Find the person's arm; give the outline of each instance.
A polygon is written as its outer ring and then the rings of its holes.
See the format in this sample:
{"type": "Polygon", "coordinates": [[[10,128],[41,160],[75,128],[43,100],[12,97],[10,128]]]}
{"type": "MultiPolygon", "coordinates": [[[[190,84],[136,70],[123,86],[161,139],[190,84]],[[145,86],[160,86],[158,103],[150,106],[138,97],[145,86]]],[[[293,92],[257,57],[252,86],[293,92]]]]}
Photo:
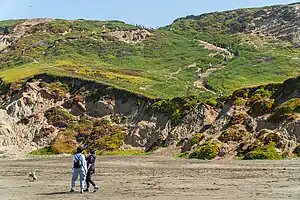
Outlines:
{"type": "Polygon", "coordinates": [[[74,157],[73,155],[72,162],[72,171],[74,168],[74,157]]]}
{"type": "Polygon", "coordinates": [[[82,163],[86,173],[87,173],[87,163],[84,155],[82,153],[82,163]]]}
{"type": "Polygon", "coordinates": [[[91,161],[91,156],[89,156],[86,158],[87,166],[87,170],[89,171],[91,167],[92,163],[91,164],[92,159],[91,161]]]}

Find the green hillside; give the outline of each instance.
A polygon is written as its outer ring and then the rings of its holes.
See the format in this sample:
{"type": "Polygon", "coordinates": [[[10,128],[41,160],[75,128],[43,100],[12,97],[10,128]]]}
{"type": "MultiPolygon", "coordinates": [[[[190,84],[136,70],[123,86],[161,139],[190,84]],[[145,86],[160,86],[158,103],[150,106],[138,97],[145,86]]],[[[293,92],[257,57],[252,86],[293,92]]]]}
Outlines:
{"type": "Polygon", "coordinates": [[[288,31],[287,27],[300,27],[297,12],[298,5],[292,5],[238,10],[219,13],[214,13],[177,19],[171,25],[154,30],[129,25],[119,21],[53,20],[44,19],[7,21],[0,22],[0,75],[8,82],[15,82],[45,72],[50,74],[83,78],[105,83],[151,97],[168,98],[193,94],[199,94],[203,96],[214,95],[220,93],[229,93],[236,89],[274,82],[281,82],[290,77],[300,75],[300,49],[298,44],[297,28],[288,31]],[[199,71],[204,73],[211,68],[216,70],[204,79],[203,88],[197,84],[199,71]],[[213,48],[209,48],[203,44],[211,44],[213,48]],[[221,50],[213,49],[217,47],[223,48],[221,50]],[[287,29],[288,33],[283,34],[287,29]]]}
{"type": "Polygon", "coordinates": [[[217,13],[219,12],[196,16],[189,16],[185,18],[178,19],[170,26],[176,34],[185,35],[190,38],[200,39],[228,49],[238,54],[232,62],[228,62],[225,68],[210,75],[207,80],[207,84],[213,89],[231,92],[238,88],[253,86],[274,82],[281,82],[289,77],[299,75],[300,66],[299,31],[295,33],[294,30],[299,28],[299,11],[294,8],[300,6],[296,3],[295,5],[267,7],[265,8],[243,9],[232,11],[217,13]],[[251,27],[252,23],[257,24],[255,28],[251,27]],[[298,34],[297,38],[292,38],[298,34]],[[280,34],[286,32],[286,35],[280,34]]]}

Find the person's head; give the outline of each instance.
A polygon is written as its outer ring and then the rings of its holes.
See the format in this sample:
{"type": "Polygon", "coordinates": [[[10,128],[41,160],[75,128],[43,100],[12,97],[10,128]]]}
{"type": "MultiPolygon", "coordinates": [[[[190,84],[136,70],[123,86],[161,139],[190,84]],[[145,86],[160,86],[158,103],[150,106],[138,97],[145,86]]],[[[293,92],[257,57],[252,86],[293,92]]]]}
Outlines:
{"type": "Polygon", "coordinates": [[[84,150],[80,147],[78,147],[76,153],[82,153],[83,151],[84,150]]]}
{"type": "Polygon", "coordinates": [[[96,153],[95,150],[90,150],[90,154],[95,154],[96,153]]]}

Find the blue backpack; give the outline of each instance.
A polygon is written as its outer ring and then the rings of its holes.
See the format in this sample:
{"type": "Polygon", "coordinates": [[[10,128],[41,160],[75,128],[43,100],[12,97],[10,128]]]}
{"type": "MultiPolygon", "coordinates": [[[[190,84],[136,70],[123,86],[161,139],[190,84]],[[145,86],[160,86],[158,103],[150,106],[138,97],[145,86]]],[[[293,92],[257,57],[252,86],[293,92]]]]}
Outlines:
{"type": "Polygon", "coordinates": [[[75,157],[74,161],[73,165],[74,163],[74,168],[77,169],[81,168],[83,165],[82,164],[81,155],[79,155],[75,154],[74,159],[75,157]]]}

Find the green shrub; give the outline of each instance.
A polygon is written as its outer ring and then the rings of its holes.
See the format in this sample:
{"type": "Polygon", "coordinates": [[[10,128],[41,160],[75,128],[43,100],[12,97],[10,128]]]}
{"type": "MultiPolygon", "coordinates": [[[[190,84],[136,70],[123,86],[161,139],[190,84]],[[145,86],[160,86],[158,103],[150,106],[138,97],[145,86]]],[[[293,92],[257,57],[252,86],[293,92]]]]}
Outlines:
{"type": "Polygon", "coordinates": [[[296,156],[300,157],[300,145],[299,145],[294,149],[293,154],[298,155],[296,156]]]}
{"type": "Polygon", "coordinates": [[[86,136],[90,135],[93,129],[93,122],[89,120],[80,120],[76,126],[75,129],[79,136],[80,135],[86,136]]]}
{"type": "Polygon", "coordinates": [[[203,135],[199,133],[195,134],[191,140],[191,146],[195,146],[194,145],[199,143],[203,138],[203,135]]]}
{"type": "Polygon", "coordinates": [[[122,129],[121,127],[113,125],[111,125],[109,121],[101,119],[102,120],[97,120],[93,121],[93,127],[91,133],[85,137],[84,142],[88,147],[88,148],[100,150],[115,150],[119,149],[123,142],[126,136],[126,134],[122,129]]]}
{"type": "Polygon", "coordinates": [[[283,146],[282,141],[281,143],[281,139],[279,135],[275,133],[270,133],[265,136],[258,139],[261,140],[264,145],[267,145],[273,142],[274,143],[276,148],[282,148],[283,146]]]}
{"type": "Polygon", "coordinates": [[[272,108],[274,104],[274,99],[261,99],[263,100],[258,100],[252,103],[251,107],[248,113],[253,116],[261,116],[268,113],[272,111],[272,108]]]}
{"type": "MultiPolygon", "coordinates": [[[[133,150],[127,149],[129,150],[118,150],[108,151],[104,151],[100,153],[101,156],[134,156],[145,155],[145,152],[141,150],[133,150]]],[[[97,152],[99,153],[99,151],[97,152]]]]}
{"type": "Polygon", "coordinates": [[[189,152],[183,152],[185,153],[180,153],[175,155],[176,158],[181,158],[185,159],[188,158],[189,154],[189,152]]]}
{"type": "Polygon", "coordinates": [[[218,103],[217,103],[216,99],[212,98],[211,98],[207,99],[207,101],[205,103],[213,107],[216,107],[218,103]]]}
{"type": "Polygon", "coordinates": [[[260,147],[249,152],[245,155],[243,159],[246,160],[277,160],[282,159],[282,156],[276,151],[275,144],[276,143],[272,142],[270,144],[260,147]]]}
{"type": "Polygon", "coordinates": [[[244,98],[240,97],[236,98],[233,102],[232,105],[237,106],[244,106],[246,104],[246,100],[244,98]]]}
{"type": "Polygon", "coordinates": [[[256,140],[251,144],[250,144],[245,152],[247,153],[256,149],[260,147],[264,146],[264,145],[261,140],[258,139],[256,140]]]}
{"type": "Polygon", "coordinates": [[[296,119],[298,116],[299,111],[300,113],[300,98],[294,98],[296,99],[292,99],[282,104],[276,108],[274,113],[269,118],[271,121],[278,122],[285,119],[292,120],[296,119]]]}
{"type": "Polygon", "coordinates": [[[272,91],[266,90],[262,87],[262,88],[257,89],[255,92],[250,95],[248,100],[247,103],[248,105],[252,105],[254,102],[261,101],[267,99],[268,99],[272,96],[273,92],[272,91]]]}
{"type": "Polygon", "coordinates": [[[69,90],[69,87],[65,84],[60,83],[62,82],[55,82],[48,84],[47,87],[52,94],[54,95],[56,99],[62,100],[63,97],[65,97],[69,90]]]}
{"type": "Polygon", "coordinates": [[[211,160],[217,157],[219,149],[219,148],[218,144],[214,142],[210,143],[206,143],[198,147],[195,151],[190,154],[189,158],[194,159],[201,159],[203,160],[208,159],[206,160],[211,160]]]}
{"type": "Polygon", "coordinates": [[[231,125],[242,124],[246,119],[248,115],[246,113],[242,112],[243,113],[240,113],[236,115],[231,118],[230,123],[231,125]]]}
{"type": "Polygon", "coordinates": [[[244,98],[242,99],[248,98],[249,94],[249,90],[247,89],[241,89],[234,91],[232,95],[233,98],[235,99],[240,98],[244,98]]]}
{"type": "Polygon", "coordinates": [[[46,147],[44,148],[38,149],[33,151],[28,154],[32,155],[53,155],[57,153],[53,151],[51,147],[46,147]]]}
{"type": "Polygon", "coordinates": [[[99,149],[114,150],[118,149],[122,145],[126,135],[126,133],[121,131],[117,131],[119,132],[114,132],[109,135],[105,135],[101,137],[95,141],[95,144],[98,150],[99,149]]]}
{"type": "Polygon", "coordinates": [[[122,123],[121,122],[121,120],[119,116],[115,115],[111,115],[110,118],[111,122],[118,124],[122,123]]]}
{"type": "Polygon", "coordinates": [[[225,131],[224,131],[218,139],[219,140],[222,142],[226,143],[230,141],[239,142],[244,140],[244,139],[248,134],[246,130],[239,128],[241,127],[235,126],[231,126],[225,131]]]}
{"type": "Polygon", "coordinates": [[[60,128],[64,128],[68,126],[69,124],[75,120],[75,117],[66,111],[61,108],[57,107],[53,107],[45,112],[45,117],[47,118],[48,122],[48,123],[52,125],[60,128]]]}
{"type": "Polygon", "coordinates": [[[172,99],[162,100],[155,103],[150,108],[156,112],[158,112],[163,113],[170,117],[171,120],[174,125],[178,124],[188,112],[195,108],[201,101],[198,97],[194,96],[190,96],[186,97],[180,97],[172,99]]]}
{"type": "Polygon", "coordinates": [[[251,144],[249,146],[246,151],[247,152],[249,152],[262,147],[271,144],[269,143],[274,143],[276,148],[282,148],[283,146],[280,135],[279,135],[276,133],[269,133],[265,131],[261,131],[259,134],[257,139],[251,144]]]}
{"type": "Polygon", "coordinates": [[[66,153],[73,153],[76,149],[78,144],[76,140],[76,134],[74,130],[68,130],[70,129],[63,131],[60,132],[51,144],[50,147],[51,147],[51,151],[57,154],[66,153]]]}

